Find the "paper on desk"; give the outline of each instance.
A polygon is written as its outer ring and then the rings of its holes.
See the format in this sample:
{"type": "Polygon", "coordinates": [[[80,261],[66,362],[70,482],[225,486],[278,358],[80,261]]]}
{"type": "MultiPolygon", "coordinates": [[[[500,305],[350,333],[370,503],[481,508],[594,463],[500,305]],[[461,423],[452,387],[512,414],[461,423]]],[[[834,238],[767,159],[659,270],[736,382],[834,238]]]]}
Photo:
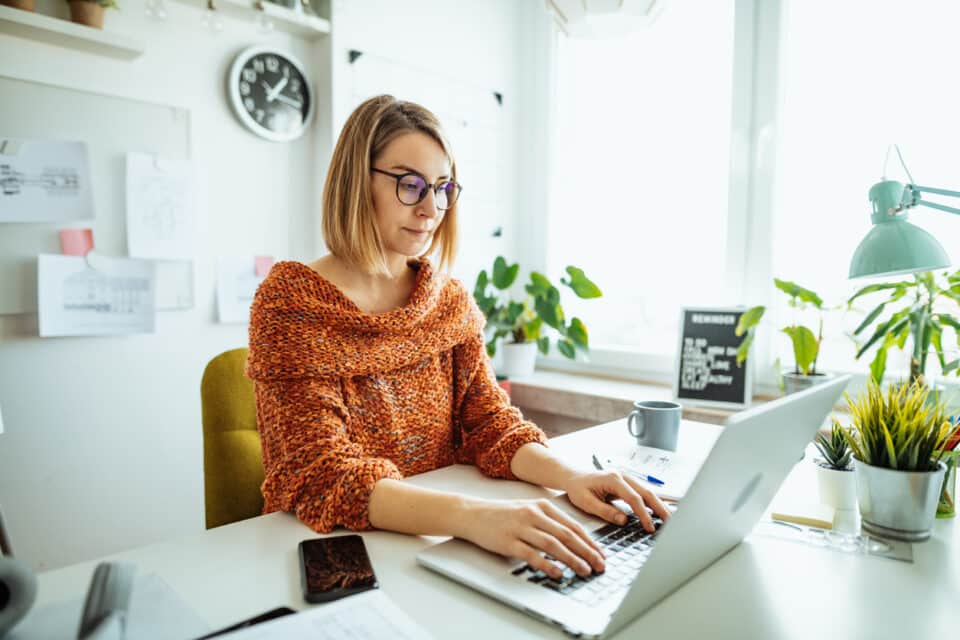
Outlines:
{"type": "Polygon", "coordinates": [[[155,273],[153,264],[147,261],[115,258],[91,254],[87,257],[38,255],[38,291],[39,333],[40,337],[150,333],[154,330],[155,306],[155,273]]]}
{"type": "Polygon", "coordinates": [[[332,603],[317,606],[294,615],[289,615],[223,636],[224,640],[285,640],[292,638],[307,640],[426,640],[433,637],[393,603],[382,591],[375,590],[370,592],[345,598],[332,603]]]}
{"type": "Polygon", "coordinates": [[[610,455],[604,462],[606,466],[637,476],[644,474],[651,475],[663,481],[663,486],[649,485],[659,497],[671,500],[680,500],[686,493],[704,462],[709,451],[704,451],[701,456],[642,446],[634,446],[627,455],[610,455]]]}
{"type": "MultiPolygon", "coordinates": [[[[195,612],[159,575],[150,573],[136,576],[131,596],[126,627],[126,637],[139,640],[164,640],[172,638],[193,638],[201,636],[210,631],[210,627],[195,612]]],[[[58,638],[75,638],[79,627],[85,594],[78,594],[76,598],[52,603],[36,608],[6,636],[4,640],[36,640],[58,638]]]]}

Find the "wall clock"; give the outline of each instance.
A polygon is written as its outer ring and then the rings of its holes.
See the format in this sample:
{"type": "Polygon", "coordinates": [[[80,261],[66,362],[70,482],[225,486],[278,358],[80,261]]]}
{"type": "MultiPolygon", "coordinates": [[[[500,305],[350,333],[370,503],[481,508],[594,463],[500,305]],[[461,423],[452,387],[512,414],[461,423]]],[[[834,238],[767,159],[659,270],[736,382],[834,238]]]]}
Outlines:
{"type": "Polygon", "coordinates": [[[246,127],[254,133],[269,140],[280,142],[294,140],[305,132],[311,121],[314,109],[314,94],[303,66],[293,55],[269,46],[255,46],[242,51],[234,61],[228,73],[227,88],[230,101],[237,116],[246,127]]]}

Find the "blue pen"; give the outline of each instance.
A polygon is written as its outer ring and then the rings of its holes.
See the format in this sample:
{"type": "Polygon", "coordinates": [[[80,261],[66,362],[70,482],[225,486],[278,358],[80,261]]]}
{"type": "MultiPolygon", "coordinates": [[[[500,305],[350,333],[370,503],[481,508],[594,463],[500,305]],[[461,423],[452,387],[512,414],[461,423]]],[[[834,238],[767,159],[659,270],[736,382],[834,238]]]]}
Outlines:
{"type": "MultiPolygon", "coordinates": [[[[615,464],[609,459],[606,461],[608,466],[612,466],[623,473],[627,473],[636,476],[653,484],[659,486],[665,485],[664,481],[656,477],[633,468],[625,467],[615,464]]],[[[604,465],[602,465],[595,454],[592,456],[594,466],[600,470],[604,470],[604,465]]]]}
{"type": "Polygon", "coordinates": [[[638,471],[634,470],[630,470],[631,473],[655,485],[662,486],[665,484],[664,481],[657,478],[651,475],[638,471]]]}

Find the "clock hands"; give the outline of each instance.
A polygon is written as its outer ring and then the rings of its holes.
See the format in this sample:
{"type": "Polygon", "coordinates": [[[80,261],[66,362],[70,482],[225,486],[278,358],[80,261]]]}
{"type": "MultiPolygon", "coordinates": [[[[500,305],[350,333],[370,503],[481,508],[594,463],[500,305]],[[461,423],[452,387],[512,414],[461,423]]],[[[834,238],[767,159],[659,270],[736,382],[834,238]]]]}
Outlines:
{"type": "Polygon", "coordinates": [[[294,100],[283,94],[276,95],[277,100],[287,105],[300,110],[302,107],[302,103],[294,100]]]}
{"type": "Polygon", "coordinates": [[[262,85],[266,90],[266,97],[268,102],[273,102],[287,84],[289,79],[285,77],[280,80],[276,86],[271,88],[267,82],[262,81],[262,85]]]}

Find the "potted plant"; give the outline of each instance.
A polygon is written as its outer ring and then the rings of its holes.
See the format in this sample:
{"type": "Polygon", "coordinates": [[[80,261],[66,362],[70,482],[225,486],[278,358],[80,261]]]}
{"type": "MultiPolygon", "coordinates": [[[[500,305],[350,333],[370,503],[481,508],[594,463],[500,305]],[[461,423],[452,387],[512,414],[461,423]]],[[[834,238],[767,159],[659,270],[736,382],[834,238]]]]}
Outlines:
{"type": "MultiPolygon", "coordinates": [[[[818,311],[818,324],[816,333],[811,329],[798,323],[784,327],[780,330],[789,337],[792,344],[795,364],[793,370],[781,371],[783,387],[788,394],[804,389],[829,379],[828,375],[816,370],[823,334],[823,301],[816,293],[792,282],[774,278],[774,285],[790,297],[789,305],[800,312],[813,308],[818,311]]],[[[755,330],[765,312],[765,306],[757,306],[750,309],[742,315],[735,331],[737,336],[745,336],[738,349],[737,358],[738,366],[742,365],[748,354],[755,330]]]]}
{"type": "Polygon", "coordinates": [[[869,379],[867,391],[859,395],[855,401],[847,397],[853,424],[844,434],[853,452],[857,481],[859,505],[864,530],[880,536],[910,541],[922,541],[929,538],[946,468],[940,457],[955,428],[946,420],[943,402],[928,402],[929,390],[918,382],[888,386],[884,392],[874,380],[869,379]]]}
{"type": "MultiPolygon", "coordinates": [[[[537,350],[545,355],[549,352],[551,341],[543,325],[554,330],[559,336],[556,340],[557,349],[566,357],[574,359],[578,349],[586,353],[589,348],[588,334],[585,324],[577,317],[567,320],[560,302],[560,291],[548,278],[537,272],[531,272],[524,290],[527,294],[523,300],[512,300],[506,292],[515,283],[519,270],[519,264],[508,264],[502,256],[497,256],[489,276],[485,269],[478,274],[474,290],[474,298],[487,320],[488,340],[486,344],[487,353],[492,357],[496,354],[497,342],[507,336],[512,341],[503,345],[503,364],[500,372],[509,378],[527,376],[533,372],[537,350]]],[[[601,290],[578,267],[568,266],[566,270],[569,279],[561,278],[561,283],[570,288],[579,298],[596,298],[602,295],[601,290]]]]}
{"type": "Polygon", "coordinates": [[[71,15],[71,20],[75,23],[81,24],[98,29],[102,29],[104,20],[104,10],[107,8],[119,8],[114,0],[66,0],[69,4],[71,15]]]}
{"type": "Polygon", "coordinates": [[[852,452],[845,437],[843,428],[834,418],[830,431],[826,433],[820,431],[815,438],[815,445],[823,457],[815,461],[817,465],[818,486],[821,502],[838,510],[851,510],[857,507],[857,489],[852,458],[852,452]]]}
{"type": "Polygon", "coordinates": [[[944,374],[960,373],[960,359],[945,360],[942,342],[944,328],[949,327],[955,330],[960,346],[960,319],[943,309],[947,306],[953,306],[960,302],[960,271],[945,276],[947,282],[939,283],[932,272],[914,274],[913,280],[875,284],[861,288],[848,301],[848,309],[860,297],[882,291],[887,292],[887,299],[872,309],[854,331],[854,336],[858,336],[873,324],[874,328],[871,336],[858,350],[856,356],[859,360],[872,346],[879,345],[870,365],[871,377],[879,384],[882,380],[885,371],[889,349],[895,346],[902,350],[911,338],[911,352],[909,381],[925,384],[924,375],[932,346],[944,374]],[[881,320],[881,315],[897,303],[904,305],[881,320]]]}

